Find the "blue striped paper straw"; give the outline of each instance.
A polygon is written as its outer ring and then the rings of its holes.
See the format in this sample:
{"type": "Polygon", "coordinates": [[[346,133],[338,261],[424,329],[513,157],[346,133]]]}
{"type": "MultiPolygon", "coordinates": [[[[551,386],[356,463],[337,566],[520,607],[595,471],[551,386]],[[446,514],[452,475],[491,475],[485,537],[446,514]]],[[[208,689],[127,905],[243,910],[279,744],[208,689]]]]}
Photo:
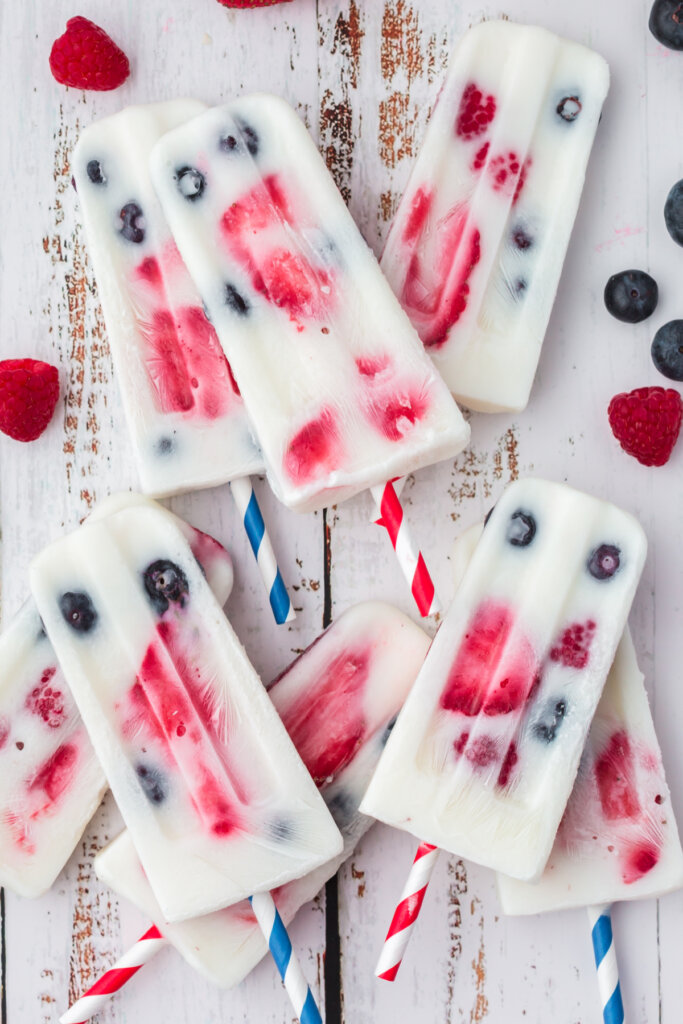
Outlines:
{"type": "Polygon", "coordinates": [[[592,941],[602,1007],[604,1024],[624,1024],[625,1017],[620,987],[616,954],[613,938],[610,910],[610,904],[587,907],[591,930],[592,941]]]}
{"type": "Polygon", "coordinates": [[[301,967],[293,951],[291,942],[281,917],[269,892],[255,894],[249,898],[258,923],[268,943],[269,948],[294,1010],[302,1024],[322,1024],[321,1015],[310,988],[305,978],[301,967]]]}
{"type": "Polygon", "coordinates": [[[270,603],[276,622],[280,624],[291,621],[295,618],[295,613],[278,566],[272,546],[251,481],[248,477],[242,477],[231,481],[230,485],[232,493],[268,594],[270,603]]]}

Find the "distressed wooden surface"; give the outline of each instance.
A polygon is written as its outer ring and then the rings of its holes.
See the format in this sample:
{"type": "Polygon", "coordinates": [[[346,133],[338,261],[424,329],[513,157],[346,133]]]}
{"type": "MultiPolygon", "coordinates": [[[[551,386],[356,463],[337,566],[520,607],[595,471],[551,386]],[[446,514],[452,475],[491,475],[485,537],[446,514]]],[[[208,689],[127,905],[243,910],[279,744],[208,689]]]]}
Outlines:
{"type": "MultiPolygon", "coordinates": [[[[422,135],[451,46],[464,28],[486,16],[536,22],[597,48],[608,59],[614,76],[531,402],[519,417],[472,415],[473,445],[454,462],[423,471],[405,487],[406,505],[445,601],[452,592],[447,554],[458,530],[481,517],[507,480],[529,472],[564,480],[625,505],[641,519],[652,545],[631,620],[650,691],[676,811],[683,822],[683,692],[680,686],[682,450],[662,469],[646,470],[619,452],[606,427],[606,405],[613,392],[660,381],[647,354],[654,326],[683,313],[677,301],[683,256],[666,235],[661,212],[668,187],[681,176],[683,56],[661,49],[646,30],[649,0],[574,0],[571,4],[510,0],[502,7],[465,0],[302,0],[261,12],[228,12],[211,0],[118,3],[91,0],[80,9],[108,29],[131,57],[133,76],[114,94],[86,94],[57,86],[46,69],[49,47],[75,9],[70,0],[0,4],[0,61],[5,129],[0,157],[3,221],[0,246],[0,351],[3,356],[38,355],[59,365],[64,403],[46,435],[31,447],[0,438],[3,613],[11,616],[26,595],[26,565],[47,540],[76,525],[99,497],[136,484],[123,419],[74,193],[70,186],[70,152],[83,124],[128,104],[191,94],[212,103],[255,88],[280,93],[302,112],[369,243],[378,253],[422,135]],[[660,282],[660,306],[652,322],[627,328],[607,316],[600,297],[607,276],[630,265],[648,268],[660,282]]],[[[375,983],[371,970],[414,846],[410,838],[378,826],[370,832],[329,893],[330,914],[323,896],[300,914],[291,932],[305,969],[321,999],[327,989],[329,1022],[472,1022],[553,1021],[557,1024],[596,1024],[600,1019],[585,917],[580,911],[521,920],[501,918],[490,873],[442,855],[411,950],[395,985],[375,983]]],[[[275,505],[264,482],[259,491],[300,616],[290,628],[275,628],[226,487],[174,500],[173,508],[229,545],[236,561],[236,586],[227,611],[263,678],[271,677],[337,613],[367,595],[392,600],[412,615],[413,609],[385,538],[371,522],[367,495],[315,516],[297,516],[275,505]]],[[[94,852],[121,827],[116,807],[106,800],[50,895],[32,903],[5,892],[2,909],[2,1024],[49,1023],[143,930],[146,921],[97,882],[91,869],[94,852]]],[[[99,1018],[105,1024],[150,1020],[181,1022],[291,1021],[292,1015],[271,963],[264,961],[236,992],[222,993],[200,980],[172,950],[164,951],[99,1018]]],[[[616,908],[615,917],[625,999],[632,1021],[678,1023],[683,1003],[683,895],[616,908]]]]}

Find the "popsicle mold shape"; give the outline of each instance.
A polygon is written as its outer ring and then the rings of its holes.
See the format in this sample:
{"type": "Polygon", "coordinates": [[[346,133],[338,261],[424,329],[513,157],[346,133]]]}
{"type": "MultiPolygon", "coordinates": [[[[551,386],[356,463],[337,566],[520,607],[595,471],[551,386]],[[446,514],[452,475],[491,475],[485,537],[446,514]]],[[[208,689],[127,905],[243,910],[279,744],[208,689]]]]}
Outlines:
{"type": "Polygon", "coordinates": [[[609,67],[599,54],[541,28],[494,20],[472,27],[458,43],[406,189],[390,230],[380,265],[452,393],[467,408],[488,412],[523,409],[527,404],[582,191],[587,163],[609,83],[609,67]]]}
{"type": "Polygon", "coordinates": [[[208,111],[167,133],[155,146],[150,161],[151,175],[180,253],[194,279],[233,370],[252,425],[262,449],[269,481],[278,498],[290,507],[304,512],[340,501],[368,487],[459,453],[468,441],[469,429],[387,284],[376,261],[356,227],[313,142],[292,108],[274,96],[252,95],[208,111]]]}

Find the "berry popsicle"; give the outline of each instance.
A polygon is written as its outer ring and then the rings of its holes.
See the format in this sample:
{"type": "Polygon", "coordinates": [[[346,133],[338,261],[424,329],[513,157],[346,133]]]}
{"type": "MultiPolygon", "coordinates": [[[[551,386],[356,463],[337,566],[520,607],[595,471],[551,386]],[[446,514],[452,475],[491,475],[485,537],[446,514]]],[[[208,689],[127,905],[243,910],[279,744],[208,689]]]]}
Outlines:
{"type": "Polygon", "coordinates": [[[150,508],[133,508],[85,525],[68,537],[51,545],[34,560],[30,571],[32,594],[166,920],[177,920],[206,913],[299,876],[339,853],[342,838],[286,733],[244,651],[209,588],[183,535],[163,516],[150,508]]]}
{"type": "MultiPolygon", "coordinates": [[[[338,857],[280,888],[274,895],[279,912],[287,925],[304,903],[312,899],[353,850],[373,821],[358,812],[359,803],[383,748],[388,732],[421,666],[429,646],[429,637],[396,609],[378,602],[368,602],[351,607],[268,688],[271,698],[344,837],[344,850],[338,857]]],[[[148,914],[163,933],[193,967],[220,987],[233,987],[245,977],[268,951],[247,901],[194,920],[167,925],[145,876],[127,830],[97,855],[94,868],[101,879],[148,914]]]]}
{"type": "Polygon", "coordinates": [[[639,524],[621,509],[557,483],[528,479],[511,483],[497,503],[415,685],[398,720],[361,806],[363,811],[449,851],[524,880],[538,879],[548,858],[575,776],[588,729],[625,623],[644,562],[647,541],[639,524]]]}
{"type": "Polygon", "coordinates": [[[541,28],[489,20],[469,30],[457,45],[406,189],[393,222],[381,260],[383,270],[452,393],[465,407],[486,412],[523,410],[527,403],[580,199],[590,151],[609,83],[609,68],[600,55],[541,28]]]}
{"type": "Polygon", "coordinates": [[[208,111],[167,133],[153,149],[150,164],[152,179],[181,255],[194,279],[232,367],[263,454],[270,484],[281,502],[304,512],[343,500],[364,489],[459,453],[468,441],[469,429],[387,284],[372,253],[362,239],[309,134],[291,107],[275,96],[253,95],[208,111]]]}
{"type": "Polygon", "coordinates": [[[74,176],[116,370],[134,448],[142,490],[158,496],[216,485],[263,469],[262,460],[250,431],[245,410],[216,334],[205,315],[200,298],[175,246],[149,177],[148,158],[155,141],[166,132],[206,109],[195,100],[177,100],[129,108],[90,125],[82,134],[73,154],[74,176]]]}
{"type": "MultiPolygon", "coordinates": [[[[25,897],[38,897],[48,890],[67,861],[108,786],[33,600],[29,598],[0,635],[0,883],[25,897]]],[[[212,538],[155,505],[183,531],[221,604],[226,600],[232,587],[232,562],[227,551],[212,538]]],[[[90,518],[100,518],[134,503],[156,504],[137,495],[124,494],[100,503],[90,518]]]]}

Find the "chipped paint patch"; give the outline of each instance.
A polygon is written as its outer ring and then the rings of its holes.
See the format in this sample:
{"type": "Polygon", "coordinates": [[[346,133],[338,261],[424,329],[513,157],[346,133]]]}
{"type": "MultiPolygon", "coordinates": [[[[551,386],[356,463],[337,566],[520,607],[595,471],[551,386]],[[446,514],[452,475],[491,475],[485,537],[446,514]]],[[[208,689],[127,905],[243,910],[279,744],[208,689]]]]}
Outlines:
{"type": "Polygon", "coordinates": [[[447,866],[448,878],[448,917],[449,943],[447,973],[447,989],[448,997],[446,1011],[446,1024],[450,1024],[452,1020],[452,1012],[456,1005],[455,996],[457,982],[456,978],[459,962],[463,952],[462,939],[462,899],[468,892],[467,868],[463,860],[449,857],[447,866]]]}
{"type": "Polygon", "coordinates": [[[485,918],[482,901],[476,897],[471,900],[470,912],[472,916],[478,916],[479,943],[476,957],[471,962],[471,966],[474,977],[475,1001],[470,1013],[470,1024],[479,1024],[489,1015],[489,1003],[485,992],[486,974],[485,940],[484,938],[485,918]]]}
{"type": "Polygon", "coordinates": [[[109,838],[93,834],[85,837],[80,844],[80,855],[77,866],[76,895],[72,918],[72,941],[69,968],[68,998],[70,1006],[93,983],[101,972],[103,960],[109,963],[116,959],[118,943],[117,939],[118,903],[109,892],[100,892],[93,866],[94,856],[109,838]]]}
{"type": "Polygon", "coordinates": [[[365,877],[365,872],[355,867],[355,862],[351,861],[351,875],[354,880],[358,882],[357,891],[357,895],[360,899],[364,897],[366,888],[365,877]]]}
{"type": "Polygon", "coordinates": [[[65,369],[61,376],[66,382],[64,402],[64,436],[63,447],[67,491],[79,497],[82,514],[89,512],[96,498],[92,489],[83,482],[91,478],[100,449],[100,403],[106,406],[104,391],[112,377],[109,351],[102,314],[96,299],[96,286],[90,274],[81,229],[77,219],[72,229],[68,228],[67,212],[75,201],[72,189],[71,152],[80,132],[80,122],[71,127],[65,120],[64,110],[60,107],[59,120],[54,136],[53,174],[55,193],[50,207],[55,231],[42,239],[42,248],[54,267],[54,278],[61,284],[61,296],[53,307],[50,301],[43,310],[65,369]],[[93,326],[86,330],[88,312],[93,326]]]}
{"type": "Polygon", "coordinates": [[[351,199],[351,179],[356,139],[361,135],[361,115],[354,113],[353,97],[359,83],[361,48],[364,35],[363,21],[357,2],[351,0],[347,14],[340,12],[333,22],[318,21],[320,47],[318,75],[321,86],[323,82],[323,71],[328,74],[330,63],[338,65],[338,79],[333,88],[327,87],[322,90],[319,115],[320,150],[346,203],[351,199]]]}
{"type": "Polygon", "coordinates": [[[473,448],[466,449],[455,461],[451,476],[448,492],[454,507],[450,513],[451,520],[455,522],[461,517],[463,506],[474,500],[487,502],[499,492],[501,483],[505,485],[519,478],[519,439],[516,425],[511,425],[495,442],[492,451],[483,451],[473,448]]]}

